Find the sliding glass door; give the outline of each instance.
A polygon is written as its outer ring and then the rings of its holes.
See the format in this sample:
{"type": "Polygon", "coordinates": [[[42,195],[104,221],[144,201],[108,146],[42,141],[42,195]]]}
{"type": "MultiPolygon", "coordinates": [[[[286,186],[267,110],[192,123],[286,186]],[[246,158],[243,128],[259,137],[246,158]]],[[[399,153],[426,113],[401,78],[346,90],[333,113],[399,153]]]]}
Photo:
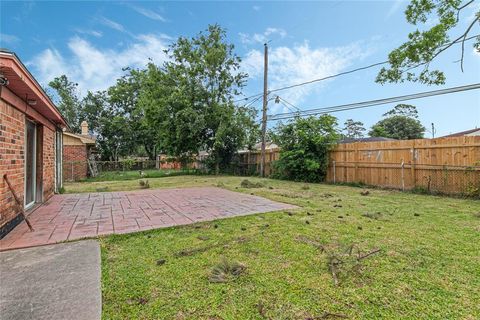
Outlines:
{"type": "Polygon", "coordinates": [[[36,193],[36,128],[36,124],[30,121],[26,121],[25,149],[25,208],[29,208],[35,203],[36,193]]]}

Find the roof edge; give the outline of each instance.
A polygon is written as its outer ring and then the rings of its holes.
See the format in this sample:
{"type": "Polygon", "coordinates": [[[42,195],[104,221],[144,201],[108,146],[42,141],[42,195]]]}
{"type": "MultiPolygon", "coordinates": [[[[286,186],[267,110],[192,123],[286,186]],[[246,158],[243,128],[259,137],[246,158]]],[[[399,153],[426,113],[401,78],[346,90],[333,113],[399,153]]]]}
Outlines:
{"type": "Polygon", "coordinates": [[[0,56],[10,59],[22,69],[22,71],[26,74],[29,79],[36,87],[40,92],[48,103],[50,104],[63,122],[64,125],[70,130],[70,126],[60,111],[55,104],[44,90],[42,86],[38,82],[21,60],[15,52],[9,50],[4,48],[0,48],[0,56]]]}

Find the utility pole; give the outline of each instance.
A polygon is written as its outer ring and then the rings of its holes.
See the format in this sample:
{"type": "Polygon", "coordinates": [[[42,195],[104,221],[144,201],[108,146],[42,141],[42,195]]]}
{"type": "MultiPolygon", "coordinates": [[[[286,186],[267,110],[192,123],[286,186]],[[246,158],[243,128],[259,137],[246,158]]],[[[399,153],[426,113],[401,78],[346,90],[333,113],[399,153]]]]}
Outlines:
{"type": "Polygon", "coordinates": [[[433,121],[431,124],[432,139],[436,138],[435,137],[435,129],[433,121]]]}
{"type": "Polygon", "coordinates": [[[266,138],[267,114],[268,92],[268,83],[267,79],[268,75],[268,46],[266,42],[264,45],[264,87],[263,100],[262,117],[261,136],[262,134],[261,149],[261,156],[260,171],[261,177],[265,177],[265,160],[266,138]]]}

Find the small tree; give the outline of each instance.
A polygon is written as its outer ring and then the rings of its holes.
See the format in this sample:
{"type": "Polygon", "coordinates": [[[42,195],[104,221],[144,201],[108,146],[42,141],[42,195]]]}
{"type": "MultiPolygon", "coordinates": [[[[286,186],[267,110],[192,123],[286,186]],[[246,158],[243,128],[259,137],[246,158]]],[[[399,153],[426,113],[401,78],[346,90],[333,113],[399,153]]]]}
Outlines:
{"type": "Polygon", "coordinates": [[[345,123],[344,124],[345,127],[343,128],[344,136],[348,138],[361,138],[363,137],[366,130],[363,123],[359,121],[355,121],[352,119],[347,119],[345,123]]]}
{"type": "Polygon", "coordinates": [[[404,105],[400,104],[383,115],[384,119],[381,120],[374,125],[373,125],[369,134],[372,137],[384,137],[403,140],[408,139],[416,139],[423,138],[425,128],[418,119],[418,113],[415,106],[409,105],[404,105]]]}
{"type": "Polygon", "coordinates": [[[382,115],[385,117],[397,115],[404,116],[411,118],[418,119],[418,112],[415,106],[406,104],[397,104],[393,109],[389,111],[382,115]]]}
{"type": "Polygon", "coordinates": [[[323,115],[319,117],[312,116],[307,118],[297,117],[286,124],[280,123],[273,131],[273,141],[281,147],[280,158],[275,164],[275,177],[284,179],[311,182],[319,182],[324,180],[326,176],[329,158],[328,156],[329,152],[335,145],[339,137],[337,133],[337,119],[330,115],[323,115]]]}

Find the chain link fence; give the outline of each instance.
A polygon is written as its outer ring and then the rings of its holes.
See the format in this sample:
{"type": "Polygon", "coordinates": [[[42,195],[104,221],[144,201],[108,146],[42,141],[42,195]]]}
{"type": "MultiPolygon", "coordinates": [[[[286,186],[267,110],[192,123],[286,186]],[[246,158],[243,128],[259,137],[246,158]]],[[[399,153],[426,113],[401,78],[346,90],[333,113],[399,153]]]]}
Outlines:
{"type": "Polygon", "coordinates": [[[177,163],[157,160],[134,160],[128,159],[120,161],[63,161],[63,179],[68,182],[77,181],[82,181],[88,179],[92,180],[96,179],[100,180],[104,179],[108,180],[118,178],[140,178],[146,176],[159,176],[175,174],[192,174],[203,170],[189,166],[185,168],[177,163]]]}
{"type": "Polygon", "coordinates": [[[335,183],[359,184],[405,190],[412,190],[421,193],[458,194],[467,196],[480,197],[480,166],[459,166],[437,165],[422,164],[388,163],[342,162],[332,161],[327,176],[327,182],[335,183]]]}

